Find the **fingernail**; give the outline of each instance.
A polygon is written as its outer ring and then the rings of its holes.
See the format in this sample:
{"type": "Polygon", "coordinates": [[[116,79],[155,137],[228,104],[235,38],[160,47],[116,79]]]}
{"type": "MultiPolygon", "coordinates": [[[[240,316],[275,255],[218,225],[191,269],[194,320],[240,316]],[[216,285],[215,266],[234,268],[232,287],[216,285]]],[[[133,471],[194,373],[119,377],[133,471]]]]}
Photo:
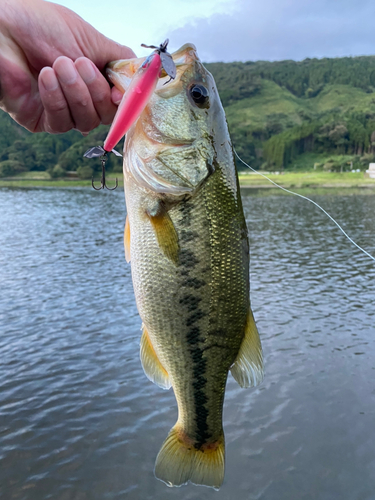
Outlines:
{"type": "Polygon", "coordinates": [[[82,61],[77,68],[80,75],[83,80],[86,84],[90,84],[91,83],[95,80],[97,75],[92,63],[88,61],[82,61]]]}
{"type": "Polygon", "coordinates": [[[45,68],[41,73],[40,77],[43,85],[47,91],[51,92],[52,91],[56,91],[59,86],[54,70],[51,68],[45,68]]]}
{"type": "Polygon", "coordinates": [[[59,62],[59,64],[56,64],[55,70],[58,76],[62,83],[69,85],[75,83],[78,77],[78,74],[76,70],[73,62],[69,59],[64,57],[59,62]]]}
{"type": "Polygon", "coordinates": [[[115,105],[119,105],[123,97],[123,95],[118,89],[114,88],[112,88],[112,101],[115,105]]]}

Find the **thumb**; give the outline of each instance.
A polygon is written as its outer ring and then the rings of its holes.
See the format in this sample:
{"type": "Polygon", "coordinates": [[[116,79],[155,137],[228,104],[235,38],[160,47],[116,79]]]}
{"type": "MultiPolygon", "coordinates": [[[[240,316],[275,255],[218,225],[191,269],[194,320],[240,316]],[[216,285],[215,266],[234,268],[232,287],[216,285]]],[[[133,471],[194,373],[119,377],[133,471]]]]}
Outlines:
{"type": "Polygon", "coordinates": [[[115,87],[112,87],[111,91],[111,95],[112,101],[115,105],[119,105],[121,101],[124,94],[119,90],[115,87]]]}
{"type": "MultiPolygon", "coordinates": [[[[48,5],[53,5],[61,17],[64,19],[80,49],[82,55],[88,58],[102,71],[109,62],[120,59],[127,59],[136,57],[135,53],[129,47],[119,44],[103,35],[90,24],[83,19],[76,13],[65,7],[47,2],[42,2],[48,5]]],[[[70,56],[70,54],[60,54],[70,56]]]]}
{"type": "Polygon", "coordinates": [[[87,56],[93,61],[101,72],[109,62],[121,59],[126,59],[135,58],[136,56],[132,49],[126,46],[120,44],[106,37],[100,33],[96,31],[94,43],[91,45],[90,50],[91,54],[87,56]]]}

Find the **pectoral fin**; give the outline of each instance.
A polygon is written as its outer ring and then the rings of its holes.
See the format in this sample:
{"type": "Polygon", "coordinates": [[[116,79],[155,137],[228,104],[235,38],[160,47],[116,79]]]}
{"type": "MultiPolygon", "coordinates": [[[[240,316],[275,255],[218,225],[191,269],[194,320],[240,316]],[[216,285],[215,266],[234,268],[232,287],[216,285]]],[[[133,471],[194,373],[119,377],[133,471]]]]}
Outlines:
{"type": "Polygon", "coordinates": [[[263,379],[263,360],[262,349],[258,332],[253,315],[251,310],[249,309],[245,330],[245,335],[243,340],[236,360],[231,369],[231,372],[234,378],[241,387],[249,387],[258,385],[263,379]]]}
{"type": "Polygon", "coordinates": [[[159,246],[161,250],[167,258],[171,260],[174,264],[178,265],[179,247],[178,234],[170,217],[166,209],[162,206],[158,206],[157,210],[147,213],[154,230],[159,246]]]}
{"type": "Polygon", "coordinates": [[[127,214],[126,218],[124,234],[124,240],[125,258],[127,263],[129,263],[131,259],[130,250],[130,228],[128,215],[127,214]]]}
{"type": "Polygon", "coordinates": [[[152,345],[147,331],[143,325],[143,333],[141,338],[140,351],[140,356],[142,365],[145,373],[148,378],[153,382],[160,387],[164,389],[169,389],[171,386],[168,373],[162,365],[158,358],[156,353],[152,345]]]}

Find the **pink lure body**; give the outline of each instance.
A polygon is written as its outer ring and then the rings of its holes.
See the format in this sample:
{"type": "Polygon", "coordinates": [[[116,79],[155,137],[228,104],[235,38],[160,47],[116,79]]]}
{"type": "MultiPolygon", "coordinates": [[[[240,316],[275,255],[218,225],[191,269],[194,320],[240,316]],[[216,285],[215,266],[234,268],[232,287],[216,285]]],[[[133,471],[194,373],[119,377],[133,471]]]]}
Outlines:
{"type": "Polygon", "coordinates": [[[154,52],[143,64],[138,70],[133,77],[130,85],[123,97],[104,143],[104,150],[110,152],[117,144],[138,118],[146,106],[156,86],[162,66],[160,55],[154,52]]]}

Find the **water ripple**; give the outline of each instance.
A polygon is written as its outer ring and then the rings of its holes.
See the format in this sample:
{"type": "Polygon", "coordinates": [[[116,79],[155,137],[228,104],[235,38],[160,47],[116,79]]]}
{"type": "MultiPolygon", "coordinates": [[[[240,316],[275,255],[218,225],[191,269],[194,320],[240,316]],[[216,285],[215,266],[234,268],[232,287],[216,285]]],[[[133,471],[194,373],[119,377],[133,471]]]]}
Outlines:
{"type": "MultiPolygon", "coordinates": [[[[0,190],[2,212],[0,238],[0,262],[2,271],[0,305],[0,498],[30,500],[177,499],[210,499],[323,500],[331,498],[357,498],[373,500],[375,488],[375,418],[375,343],[374,326],[375,268],[318,210],[298,199],[283,196],[243,197],[251,244],[251,301],[263,342],[266,367],[265,382],[257,389],[243,390],[229,377],[224,414],[227,462],[226,479],[219,493],[195,486],[170,490],[152,476],[155,457],[177,414],[173,391],[162,391],[145,379],[139,360],[140,321],[135,306],[129,267],[124,261],[122,237],[125,214],[123,193],[95,193],[88,190],[6,190],[0,190]]],[[[315,199],[339,221],[351,237],[370,252],[375,253],[375,196],[327,196],[315,199]]]]}

